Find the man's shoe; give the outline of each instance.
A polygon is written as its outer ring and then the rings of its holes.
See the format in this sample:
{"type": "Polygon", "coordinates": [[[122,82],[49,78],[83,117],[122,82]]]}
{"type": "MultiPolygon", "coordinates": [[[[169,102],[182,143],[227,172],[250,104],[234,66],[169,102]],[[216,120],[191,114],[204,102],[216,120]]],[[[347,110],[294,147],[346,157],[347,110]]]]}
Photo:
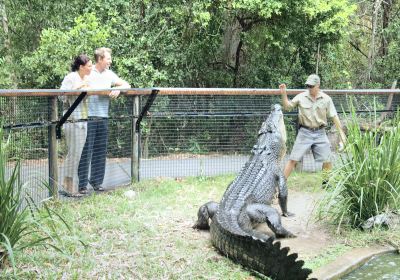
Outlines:
{"type": "Polygon", "coordinates": [[[92,186],[94,190],[100,192],[105,191],[105,189],[100,185],[95,185],[93,186],[92,186]]]}
{"type": "Polygon", "coordinates": [[[81,188],[81,190],[80,188],[78,192],[83,195],[86,194],[88,194],[88,192],[87,188],[81,188]]]}

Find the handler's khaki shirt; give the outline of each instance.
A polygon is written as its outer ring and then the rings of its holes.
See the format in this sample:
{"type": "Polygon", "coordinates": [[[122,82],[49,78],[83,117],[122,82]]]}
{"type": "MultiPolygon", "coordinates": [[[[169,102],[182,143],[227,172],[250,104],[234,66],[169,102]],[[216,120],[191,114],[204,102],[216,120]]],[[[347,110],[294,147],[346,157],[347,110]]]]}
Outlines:
{"type": "Polygon", "coordinates": [[[331,97],[321,91],[320,90],[314,102],[308,90],[295,96],[289,103],[289,110],[298,107],[299,124],[308,127],[313,128],[317,128],[321,126],[327,126],[327,117],[332,118],[337,115],[337,113],[331,97]]]}

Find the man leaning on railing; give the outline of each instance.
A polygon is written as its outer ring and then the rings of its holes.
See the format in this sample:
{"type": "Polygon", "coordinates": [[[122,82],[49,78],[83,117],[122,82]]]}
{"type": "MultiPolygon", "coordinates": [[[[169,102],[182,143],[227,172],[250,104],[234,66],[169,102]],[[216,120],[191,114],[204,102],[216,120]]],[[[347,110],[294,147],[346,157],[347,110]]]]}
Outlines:
{"type": "Polygon", "coordinates": [[[117,89],[111,91],[108,96],[98,95],[91,95],[88,100],[89,104],[88,117],[89,121],[86,141],[82,154],[78,169],[79,183],[79,189],[80,193],[87,193],[87,185],[89,182],[95,191],[104,191],[103,183],[105,172],[108,131],[109,103],[109,99],[118,97],[120,93],[119,88],[130,88],[129,83],[121,79],[112,71],[109,68],[112,62],[111,55],[111,49],[107,48],[100,48],[95,51],[95,66],[89,76],[89,86],[93,89],[101,89],[113,87],[117,89]],[[89,165],[91,166],[90,178],[88,177],[89,165]]]}

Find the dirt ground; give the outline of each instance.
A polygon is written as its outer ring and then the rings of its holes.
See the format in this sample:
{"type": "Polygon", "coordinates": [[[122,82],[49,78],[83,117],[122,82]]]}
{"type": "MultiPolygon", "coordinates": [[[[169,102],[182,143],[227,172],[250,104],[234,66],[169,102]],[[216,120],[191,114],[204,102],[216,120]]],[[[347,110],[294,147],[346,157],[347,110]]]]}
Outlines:
{"type": "MultiPolygon", "coordinates": [[[[298,237],[287,239],[279,239],[283,247],[290,247],[290,252],[294,252],[298,253],[300,259],[305,259],[319,254],[327,247],[335,243],[334,239],[321,226],[316,223],[312,217],[312,214],[315,209],[319,197],[317,194],[309,193],[300,193],[290,189],[288,204],[288,210],[296,215],[293,217],[282,217],[282,223],[285,228],[295,234],[298,237]]],[[[261,225],[258,229],[269,232],[266,225],[261,225]]],[[[273,205],[280,211],[278,204],[273,205]]]]}
{"type": "MultiPolygon", "coordinates": [[[[283,239],[279,239],[283,247],[290,247],[290,253],[298,253],[300,259],[307,259],[315,256],[323,252],[328,247],[335,244],[334,238],[328,234],[328,232],[312,218],[313,211],[315,210],[316,204],[319,198],[317,193],[307,193],[290,190],[289,194],[288,207],[289,212],[295,213],[295,217],[282,217],[282,223],[285,228],[297,236],[296,238],[283,239]]],[[[271,235],[272,231],[268,228],[266,224],[261,224],[257,229],[271,235]]],[[[209,238],[209,231],[198,231],[205,238],[209,238]]],[[[281,211],[277,201],[273,206],[277,208],[280,213],[281,211]]]]}

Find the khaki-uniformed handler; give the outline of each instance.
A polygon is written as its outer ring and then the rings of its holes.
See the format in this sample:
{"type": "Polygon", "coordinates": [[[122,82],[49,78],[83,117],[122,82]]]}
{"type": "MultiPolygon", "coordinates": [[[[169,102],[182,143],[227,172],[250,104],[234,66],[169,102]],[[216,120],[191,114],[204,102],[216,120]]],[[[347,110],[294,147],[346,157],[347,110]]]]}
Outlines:
{"type": "Polygon", "coordinates": [[[316,162],[322,162],[322,166],[323,170],[330,170],[332,167],[331,158],[331,147],[325,131],[327,124],[327,117],[332,119],[340,135],[342,143],[345,144],[346,138],[341,126],[335,107],[331,98],[326,94],[320,90],[320,79],[318,75],[312,74],[307,79],[305,83],[308,90],[297,95],[291,100],[288,99],[286,91],[286,84],[279,85],[283,106],[285,110],[291,110],[297,107],[300,127],[290,156],[284,170],[284,175],[287,179],[296,165],[300,160],[310,148],[316,162]]]}

